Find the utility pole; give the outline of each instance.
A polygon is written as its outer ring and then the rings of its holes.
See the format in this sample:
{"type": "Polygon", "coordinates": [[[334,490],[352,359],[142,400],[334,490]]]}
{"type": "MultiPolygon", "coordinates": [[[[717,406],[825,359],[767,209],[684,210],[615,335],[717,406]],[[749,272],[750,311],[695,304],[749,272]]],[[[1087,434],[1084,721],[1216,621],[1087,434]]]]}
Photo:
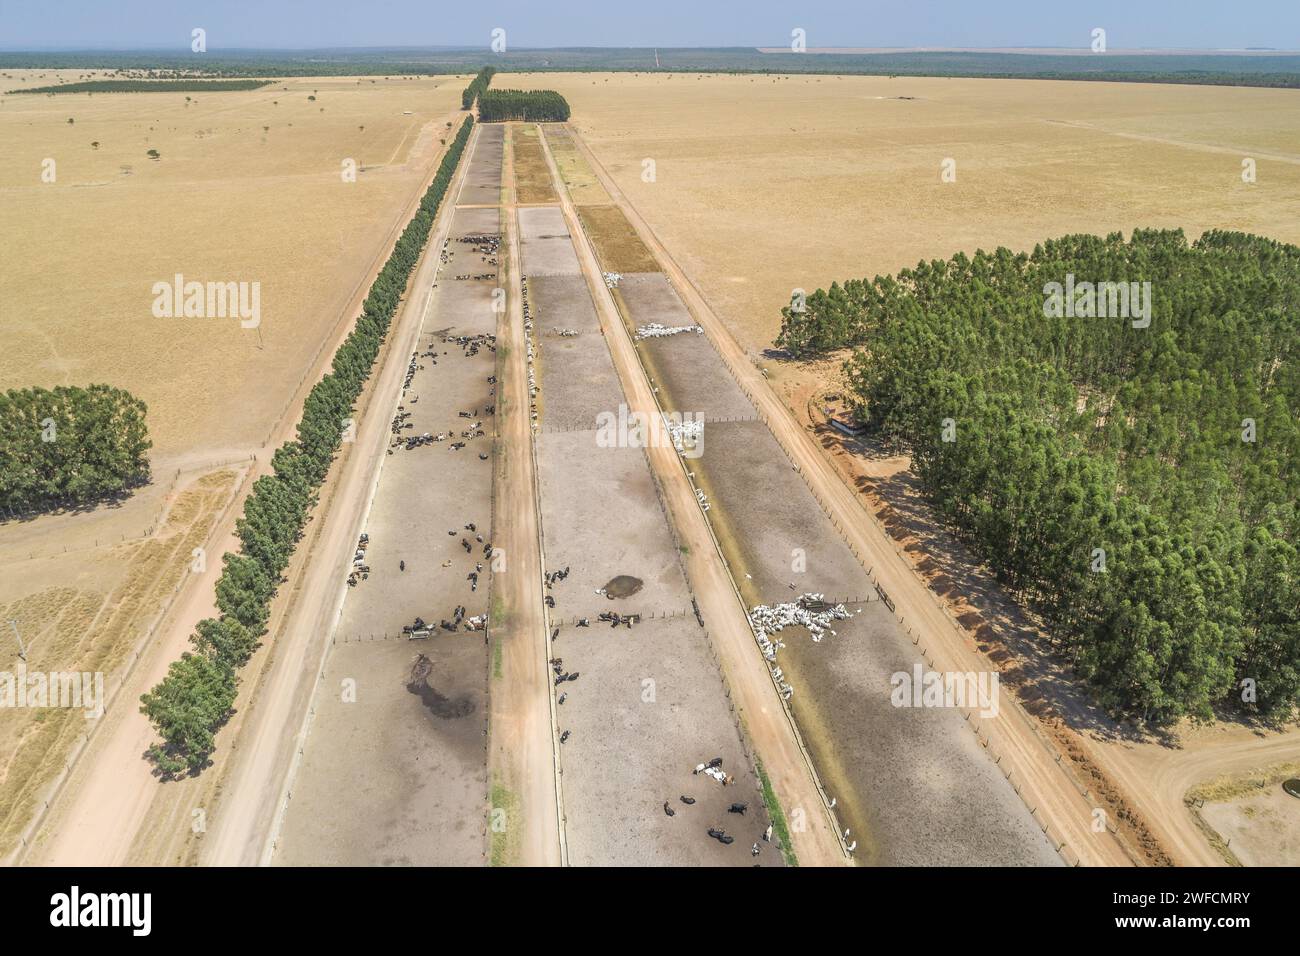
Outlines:
{"type": "Polygon", "coordinates": [[[10,619],[9,623],[10,623],[15,635],[19,649],[19,656],[21,660],[26,661],[26,652],[18,628],[16,619],[10,619]]]}

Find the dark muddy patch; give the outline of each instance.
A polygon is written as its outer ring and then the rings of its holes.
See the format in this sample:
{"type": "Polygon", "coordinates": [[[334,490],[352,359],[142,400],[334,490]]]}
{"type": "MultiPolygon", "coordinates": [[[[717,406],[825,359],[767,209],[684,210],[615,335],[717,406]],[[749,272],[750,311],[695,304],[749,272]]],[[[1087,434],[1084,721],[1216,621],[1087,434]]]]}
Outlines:
{"type": "Polygon", "coordinates": [[[468,695],[457,698],[448,697],[429,684],[428,680],[433,670],[433,663],[425,654],[419,654],[412,665],[406,687],[409,692],[418,696],[425,707],[436,716],[443,719],[461,719],[475,713],[476,705],[468,695]]]}
{"type": "Polygon", "coordinates": [[[644,583],[640,578],[628,575],[619,575],[609,581],[602,590],[609,599],[619,599],[629,597],[641,591],[644,583]]]}

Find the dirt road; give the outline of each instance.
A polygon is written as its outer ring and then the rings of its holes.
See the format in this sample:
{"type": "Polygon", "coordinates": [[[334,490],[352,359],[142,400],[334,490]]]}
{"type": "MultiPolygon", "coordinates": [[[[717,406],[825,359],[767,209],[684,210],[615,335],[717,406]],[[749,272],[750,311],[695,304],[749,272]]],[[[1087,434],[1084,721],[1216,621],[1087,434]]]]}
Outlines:
{"type": "MultiPolygon", "coordinates": [[[[670,444],[651,443],[646,452],[683,547],[687,576],[720,657],[740,718],[788,817],[800,809],[807,829],[791,833],[796,855],[803,866],[845,865],[846,858],[811,770],[757,647],[743,606],[714,540],[679,455],[670,444]]],[[[545,137],[541,138],[554,185],[622,385],[630,413],[642,413],[651,421],[660,414],[654,393],[635,352],[635,348],[605,282],[593,248],[579,219],[545,137]]]]}
{"type": "Polygon", "coordinates": [[[1204,837],[1183,801],[1189,788],[1220,776],[1249,772],[1267,766],[1300,760],[1300,733],[1262,733],[1244,727],[1215,727],[1187,731],[1189,738],[1177,749],[1154,742],[1092,742],[1092,754],[1108,775],[1124,790],[1164,848],[1180,866],[1217,866],[1226,862],[1204,837]]]}
{"type": "MultiPolygon", "coordinates": [[[[602,184],[659,263],[695,319],[700,324],[783,448],[800,470],[830,517],[842,528],[859,559],[891,597],[904,626],[913,631],[937,671],[978,672],[991,669],[959,626],[947,616],[933,595],[898,552],[885,530],[864,510],[855,492],[843,483],[831,463],[803,429],[644,220],[637,213],[574,127],[568,126],[574,141],[602,184]]],[[[983,721],[979,729],[1036,819],[1059,844],[1064,842],[1066,859],[1089,865],[1131,865],[1130,856],[1110,832],[1093,833],[1094,807],[1077,784],[1057,762],[1058,754],[1033,729],[1030,718],[1015,703],[1001,708],[997,717],[983,721]]],[[[745,653],[757,662],[751,639],[745,653]]]]}
{"type": "Polygon", "coordinates": [[[502,371],[497,404],[498,448],[495,480],[494,552],[504,551],[505,569],[493,572],[491,634],[500,649],[500,675],[491,682],[489,767],[495,795],[505,789],[508,802],[517,808],[512,819],[507,809],[505,841],[511,852],[498,862],[529,866],[553,866],[562,863],[554,742],[540,540],[540,519],[530,411],[527,354],[522,303],[521,265],[512,150],[507,136],[502,178],[507,194],[503,218],[505,226],[507,310],[500,318],[497,339],[502,371]]]}
{"type": "MultiPolygon", "coordinates": [[[[293,744],[283,727],[296,725],[289,715],[305,704],[313,673],[309,648],[343,578],[358,497],[356,490],[363,467],[375,468],[378,458],[345,450],[321,498],[333,493],[344,506],[327,518],[330,532],[322,537],[321,553],[339,555],[342,562],[313,561],[302,547],[288,572],[291,584],[283,590],[272,625],[276,643],[265,666],[273,686],[268,694],[261,679],[248,679],[236,704],[242,712],[220,737],[228,753],[216,756],[239,766],[239,756],[252,751],[255,765],[233,778],[219,807],[183,807],[195,780],[161,787],[141,755],[156,737],[137,705],[138,697],[164,676],[170,662],[190,647],[187,642],[197,620],[215,615],[215,585],[223,567],[219,555],[239,548],[233,525],[243,509],[238,500],[209,542],[206,570],[188,578],[146,658],[142,660],[48,813],[39,836],[20,861],[40,865],[99,866],[172,863],[193,832],[191,809],[205,809],[209,839],[220,850],[209,862],[257,862],[262,843],[253,829],[267,826],[279,783],[268,778],[273,766],[282,775],[293,744]],[[249,742],[231,740],[245,723],[251,726],[249,742]],[[307,600],[292,600],[292,612],[285,614],[285,591],[294,599],[305,593],[307,600]]],[[[270,472],[270,452],[294,435],[305,396],[328,366],[359,311],[370,286],[431,181],[441,159],[440,151],[358,287],[330,342],[323,342],[317,361],[258,460],[252,479],[270,472]]],[[[406,303],[388,340],[408,342],[418,324],[418,310],[406,303]]],[[[387,421],[373,422],[359,415],[358,442],[382,441],[387,421]]],[[[401,363],[389,363],[367,395],[401,380],[401,363]]],[[[234,767],[219,765],[207,771],[209,786],[215,774],[234,767]]],[[[314,521],[327,521],[326,509],[321,508],[314,521]]],[[[427,256],[418,276],[426,275],[427,256]]],[[[308,536],[321,533],[309,525],[308,536]]]]}

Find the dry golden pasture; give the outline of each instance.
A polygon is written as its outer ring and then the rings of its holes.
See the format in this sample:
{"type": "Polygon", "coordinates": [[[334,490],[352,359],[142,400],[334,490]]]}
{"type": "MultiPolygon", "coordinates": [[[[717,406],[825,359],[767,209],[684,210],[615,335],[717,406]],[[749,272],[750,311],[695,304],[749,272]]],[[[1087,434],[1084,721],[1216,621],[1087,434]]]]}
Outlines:
{"type": "MultiPolygon", "coordinates": [[[[17,673],[16,647],[9,622],[14,621],[25,644],[27,673],[72,672],[103,673],[108,692],[116,685],[116,677],[192,566],[194,548],[203,547],[222,506],[227,502],[239,476],[231,469],[221,469],[203,477],[173,499],[155,534],[148,537],[66,555],[49,556],[5,566],[6,586],[0,594],[0,669],[17,673]],[[23,595],[8,602],[6,592],[23,595]]],[[[10,851],[38,803],[43,787],[61,770],[75,741],[91,728],[83,711],[72,708],[0,709],[0,858],[10,851]]]]}
{"type": "MultiPolygon", "coordinates": [[[[260,445],[437,154],[446,123],[456,121],[464,77],[293,78],[249,92],[0,95],[0,238],[0,327],[6,346],[0,356],[0,380],[6,387],[106,382],[129,389],[147,402],[156,470],[171,462],[260,445]],[[261,282],[261,329],[244,329],[233,319],[158,319],[151,314],[153,284],[181,273],[187,280],[261,282]],[[354,159],[360,170],[353,184],[341,177],[343,160],[354,159]],[[44,160],[54,160],[55,182],[42,182],[44,160]]],[[[28,85],[48,84],[54,71],[27,71],[28,85]]],[[[21,87],[16,70],[0,89],[21,87]]]]}
{"type": "Polygon", "coordinates": [[[712,76],[676,74],[510,74],[493,79],[503,87],[556,89],[569,99],[577,129],[632,202],[748,350],[770,347],[793,288],[813,289],[835,280],[892,272],[927,259],[1002,245],[1021,250],[1058,234],[1182,226],[1191,238],[1210,228],[1240,229],[1300,243],[1300,95],[1297,91],[1171,85],[929,78],[712,76]],[[1257,183],[1241,182],[1244,157],[1256,159],[1257,183]],[[941,163],[956,160],[956,183],[941,182],[941,163]],[[654,182],[642,180],[644,159],[654,159],[654,182]]]}

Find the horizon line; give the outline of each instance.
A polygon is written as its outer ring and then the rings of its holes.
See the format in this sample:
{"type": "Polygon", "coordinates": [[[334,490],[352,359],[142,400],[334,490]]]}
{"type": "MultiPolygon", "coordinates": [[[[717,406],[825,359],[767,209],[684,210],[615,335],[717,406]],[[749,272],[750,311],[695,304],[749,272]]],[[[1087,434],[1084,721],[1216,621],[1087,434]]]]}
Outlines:
{"type": "Polygon", "coordinates": [[[480,43],[475,44],[411,45],[236,46],[210,48],[203,54],[192,53],[188,45],[84,46],[9,46],[0,44],[0,53],[169,53],[208,56],[218,52],[237,53],[246,52],[281,53],[407,51],[416,52],[472,52],[482,50],[490,57],[508,56],[513,52],[539,53],[590,50],[729,51],[750,51],[773,55],[833,55],[864,56],[894,53],[1062,53],[1107,56],[1126,53],[1217,54],[1300,54],[1300,48],[1248,47],[1172,47],[1150,46],[1114,47],[1096,55],[1086,46],[1025,45],[961,46],[954,45],[879,47],[832,46],[812,47],[801,53],[778,46],[738,45],[719,46],[711,45],[687,46],[594,44],[562,46],[516,46],[502,54],[490,52],[480,43]]]}

